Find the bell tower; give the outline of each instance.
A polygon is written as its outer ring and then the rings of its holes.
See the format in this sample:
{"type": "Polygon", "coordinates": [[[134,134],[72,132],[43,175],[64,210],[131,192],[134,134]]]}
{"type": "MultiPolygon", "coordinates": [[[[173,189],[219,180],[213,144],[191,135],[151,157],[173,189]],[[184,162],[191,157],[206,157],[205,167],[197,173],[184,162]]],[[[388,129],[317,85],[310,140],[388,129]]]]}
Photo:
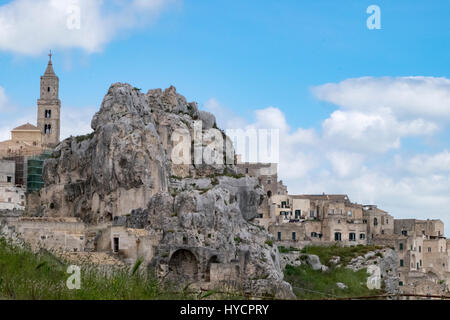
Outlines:
{"type": "Polygon", "coordinates": [[[48,66],[40,81],[40,99],[38,99],[38,104],[37,125],[42,134],[42,142],[44,147],[47,148],[52,149],[56,147],[60,141],[60,114],[61,102],[59,99],[59,80],[54,71],[52,63],[52,54],[50,50],[48,66]]]}

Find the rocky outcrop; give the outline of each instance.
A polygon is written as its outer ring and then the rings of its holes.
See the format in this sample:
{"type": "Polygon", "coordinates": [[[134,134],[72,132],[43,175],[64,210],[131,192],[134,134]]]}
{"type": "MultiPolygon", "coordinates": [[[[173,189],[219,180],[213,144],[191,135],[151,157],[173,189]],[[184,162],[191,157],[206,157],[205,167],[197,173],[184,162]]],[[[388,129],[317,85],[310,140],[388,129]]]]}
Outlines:
{"type": "Polygon", "coordinates": [[[398,261],[398,257],[396,252],[392,249],[388,248],[384,248],[366,253],[364,256],[360,256],[352,259],[346,267],[354,271],[357,271],[363,269],[375,269],[379,270],[379,276],[381,280],[384,285],[384,288],[387,293],[394,294],[399,292],[399,279],[397,269],[398,261]]]}
{"type": "Polygon", "coordinates": [[[118,83],[111,86],[91,124],[94,133],[85,136],[69,138],[60,143],[44,166],[45,187],[41,191],[41,212],[46,216],[67,216],[81,218],[86,224],[95,225],[112,222],[116,225],[151,230],[162,234],[162,238],[155,250],[151,264],[162,277],[178,272],[193,273],[185,275],[197,281],[209,280],[213,264],[229,268],[244,290],[272,293],[278,297],[293,297],[291,287],[283,281],[277,248],[271,244],[272,237],[262,228],[251,223],[256,214],[263,192],[256,179],[238,175],[234,163],[234,155],[230,139],[222,131],[217,129],[215,117],[210,113],[199,111],[195,103],[188,103],[184,97],[176,93],[175,88],[151,90],[145,94],[127,84],[118,83]],[[213,155],[214,163],[197,160],[207,153],[213,155]],[[212,140],[216,142],[222,138],[222,148],[208,149],[212,140]],[[179,148],[181,142],[189,148],[179,148]],[[188,161],[180,162],[179,157],[188,161]]]}

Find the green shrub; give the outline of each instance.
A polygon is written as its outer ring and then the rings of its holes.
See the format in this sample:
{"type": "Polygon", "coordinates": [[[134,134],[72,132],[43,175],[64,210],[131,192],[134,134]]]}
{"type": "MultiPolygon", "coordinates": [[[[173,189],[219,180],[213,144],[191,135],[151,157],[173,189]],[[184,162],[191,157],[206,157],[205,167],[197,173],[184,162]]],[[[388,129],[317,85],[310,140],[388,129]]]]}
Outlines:
{"type": "Polygon", "coordinates": [[[79,143],[80,143],[85,140],[89,140],[92,139],[95,133],[96,132],[92,132],[92,133],[86,135],[82,135],[75,137],[76,142],[79,143]]]}

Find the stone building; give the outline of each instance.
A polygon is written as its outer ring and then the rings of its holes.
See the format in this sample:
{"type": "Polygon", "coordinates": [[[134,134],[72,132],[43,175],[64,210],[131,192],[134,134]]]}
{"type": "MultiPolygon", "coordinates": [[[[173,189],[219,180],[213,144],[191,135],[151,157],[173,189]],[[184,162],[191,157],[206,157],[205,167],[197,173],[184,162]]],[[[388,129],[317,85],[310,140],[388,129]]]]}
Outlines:
{"type": "Polygon", "coordinates": [[[449,242],[444,236],[444,226],[441,220],[396,219],[395,219],[394,224],[393,233],[377,233],[371,241],[373,244],[380,245],[389,246],[395,249],[398,255],[398,262],[399,282],[401,290],[405,293],[426,294],[442,294],[448,291],[450,283],[450,250],[449,242]]]}
{"type": "Polygon", "coordinates": [[[296,247],[302,247],[307,244],[312,243],[319,243],[323,244],[340,243],[344,245],[367,244],[367,227],[363,219],[363,206],[350,202],[348,195],[331,195],[323,194],[321,195],[282,195],[272,197],[271,212],[272,222],[269,227],[269,231],[273,234],[277,242],[281,244],[296,247]]]}
{"type": "Polygon", "coordinates": [[[50,54],[50,58],[45,72],[40,81],[40,99],[38,99],[37,118],[37,126],[27,123],[11,130],[11,139],[6,141],[0,142],[0,159],[9,160],[15,162],[15,167],[14,184],[23,188],[30,192],[39,190],[43,186],[42,175],[42,159],[46,158],[53,148],[59,143],[60,135],[60,111],[61,103],[58,97],[59,93],[59,80],[54,72],[50,54]]]}
{"type": "Polygon", "coordinates": [[[380,235],[390,235],[394,234],[394,218],[387,212],[378,208],[377,206],[373,205],[364,205],[363,208],[363,220],[366,225],[367,223],[367,233],[369,242],[376,237],[380,235]]]}
{"type": "Polygon", "coordinates": [[[28,123],[15,128],[11,131],[11,139],[6,141],[0,142],[0,158],[15,157],[27,157],[39,155],[47,149],[53,149],[59,143],[60,135],[60,114],[61,102],[58,97],[59,95],[59,79],[54,72],[50,54],[50,58],[45,72],[40,81],[40,98],[37,103],[37,126],[28,123]]]}
{"type": "Polygon", "coordinates": [[[278,163],[255,163],[241,162],[241,156],[236,154],[236,166],[239,174],[248,175],[253,177],[257,177],[264,190],[264,198],[258,209],[258,216],[256,221],[267,229],[270,224],[274,222],[271,212],[272,197],[286,196],[288,192],[286,187],[281,180],[278,180],[278,163]]]}
{"type": "Polygon", "coordinates": [[[47,68],[43,76],[41,76],[40,89],[40,99],[38,99],[37,121],[37,125],[42,135],[42,143],[45,148],[53,149],[57,146],[60,140],[60,116],[61,102],[59,99],[59,80],[54,71],[51,58],[52,54],[50,53],[49,57],[50,57],[47,68]]]}
{"type": "Polygon", "coordinates": [[[21,156],[31,156],[39,154],[43,152],[42,140],[42,136],[40,130],[35,126],[31,124],[27,123],[27,124],[14,128],[11,132],[11,139],[6,141],[0,142],[0,158],[14,157],[21,156]]]}
{"type": "Polygon", "coordinates": [[[0,160],[0,210],[24,210],[26,201],[25,198],[25,190],[21,187],[16,185],[15,176],[15,162],[6,160],[0,160]]]}

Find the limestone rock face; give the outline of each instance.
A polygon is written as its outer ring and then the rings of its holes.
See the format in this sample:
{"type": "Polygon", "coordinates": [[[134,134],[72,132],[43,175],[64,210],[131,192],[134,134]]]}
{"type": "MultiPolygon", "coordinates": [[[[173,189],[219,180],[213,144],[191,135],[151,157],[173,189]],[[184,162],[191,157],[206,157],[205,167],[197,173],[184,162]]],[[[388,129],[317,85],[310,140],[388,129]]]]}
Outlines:
{"type": "MultiPolygon", "coordinates": [[[[215,118],[212,114],[198,110],[196,103],[190,103],[173,88],[150,90],[146,95],[127,84],[118,83],[111,86],[91,124],[94,133],[81,137],[71,137],[63,141],[44,164],[44,176],[45,186],[41,191],[42,212],[46,216],[63,216],[80,217],[86,224],[95,225],[107,223],[122,224],[129,228],[144,229],[162,234],[159,244],[155,249],[151,265],[164,277],[171,271],[193,270],[189,276],[198,281],[207,280],[211,276],[221,277],[221,272],[213,273],[213,268],[222,266],[233,273],[233,279],[242,285],[242,289],[272,294],[281,298],[293,298],[292,289],[283,279],[277,247],[272,245],[272,237],[263,228],[253,224],[263,193],[257,179],[238,175],[234,163],[234,154],[228,154],[231,143],[223,132],[215,128],[215,118]],[[223,150],[213,151],[215,163],[195,162],[195,150],[207,146],[210,141],[223,137],[223,150]],[[178,149],[178,142],[187,139],[188,155],[178,149]],[[188,162],[178,162],[180,153],[188,162]]],[[[200,151],[200,157],[207,152],[200,151]]]]}

